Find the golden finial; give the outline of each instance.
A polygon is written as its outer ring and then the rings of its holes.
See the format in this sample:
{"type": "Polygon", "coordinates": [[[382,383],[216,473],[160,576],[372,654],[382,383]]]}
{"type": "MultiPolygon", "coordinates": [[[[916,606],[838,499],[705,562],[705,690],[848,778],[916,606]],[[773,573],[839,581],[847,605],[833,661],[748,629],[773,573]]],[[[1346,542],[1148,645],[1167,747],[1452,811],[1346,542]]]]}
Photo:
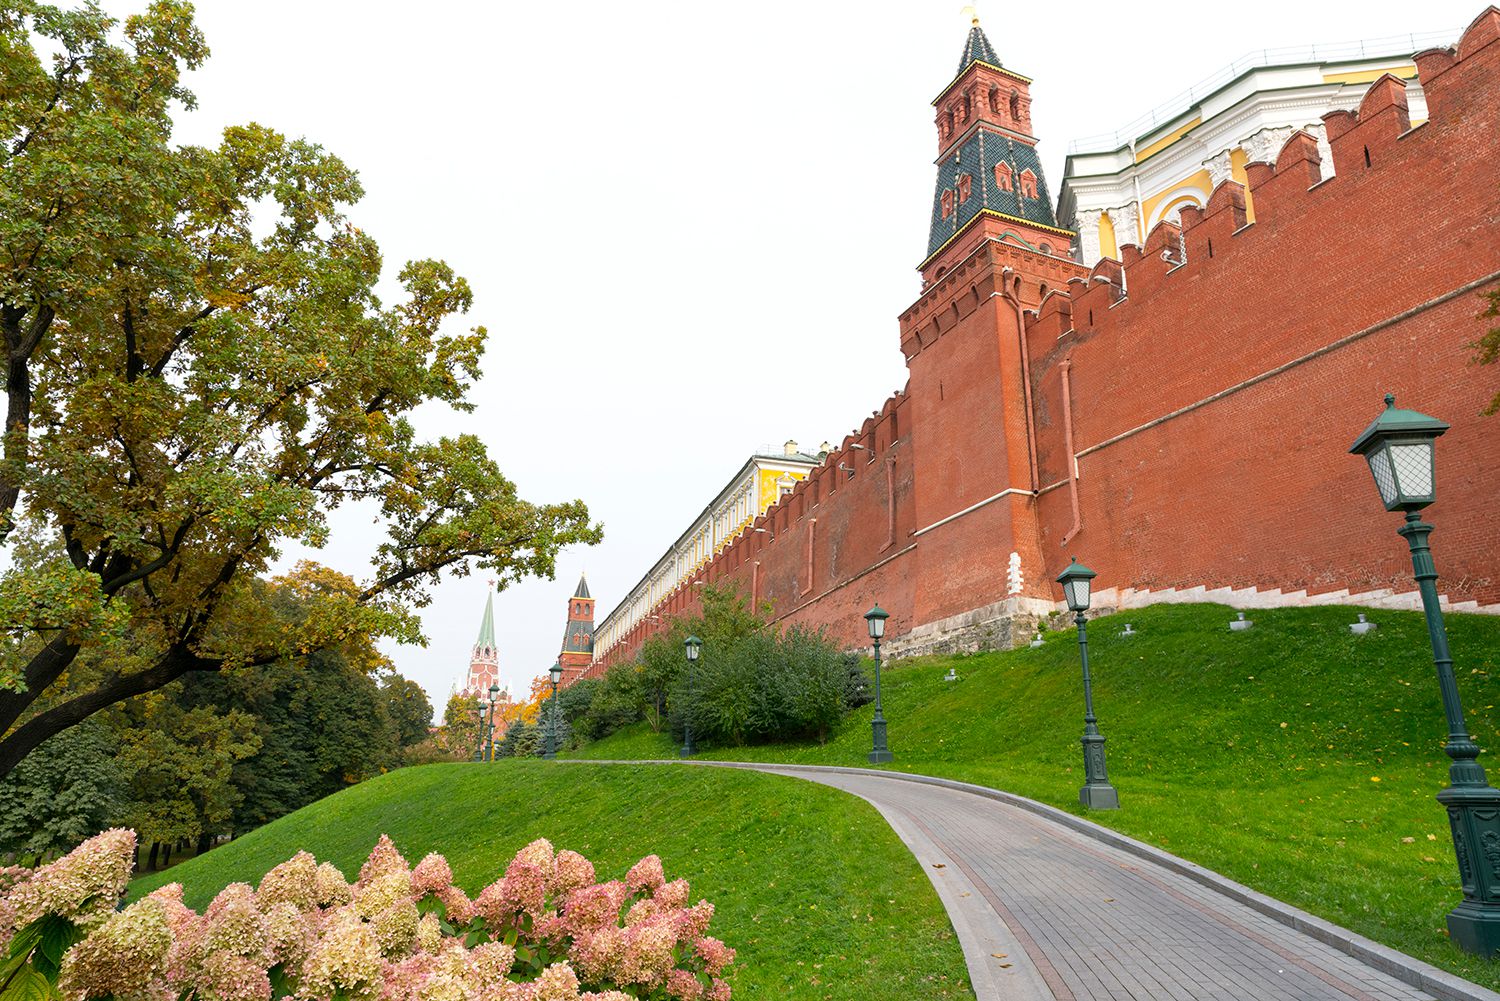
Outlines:
{"type": "Polygon", "coordinates": [[[976,6],[972,5],[968,5],[962,8],[962,13],[969,15],[971,19],[971,25],[975,27],[979,27],[979,18],[976,6]]]}

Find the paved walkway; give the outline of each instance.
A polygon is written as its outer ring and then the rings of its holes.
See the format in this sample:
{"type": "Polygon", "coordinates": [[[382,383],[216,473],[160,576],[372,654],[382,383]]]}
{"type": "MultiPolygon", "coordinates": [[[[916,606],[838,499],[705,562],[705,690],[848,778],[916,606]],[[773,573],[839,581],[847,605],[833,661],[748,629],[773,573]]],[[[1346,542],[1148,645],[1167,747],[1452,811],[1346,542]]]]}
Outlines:
{"type": "MultiPolygon", "coordinates": [[[[946,906],[963,947],[978,1001],[1196,1001],[1213,998],[1240,1001],[1401,1001],[1442,998],[1500,999],[1497,995],[1245,890],[1298,922],[1356,942],[1369,964],[1180,871],[1206,872],[1144,846],[1129,852],[1035,812],[968,791],[916,782],[877,771],[751,765],[844,789],[872,803],[915,854],[946,906]],[[1370,965],[1393,962],[1424,972],[1421,990],[1370,965]]],[[[1205,878],[1238,892],[1244,889],[1209,873],[1205,878]]]]}

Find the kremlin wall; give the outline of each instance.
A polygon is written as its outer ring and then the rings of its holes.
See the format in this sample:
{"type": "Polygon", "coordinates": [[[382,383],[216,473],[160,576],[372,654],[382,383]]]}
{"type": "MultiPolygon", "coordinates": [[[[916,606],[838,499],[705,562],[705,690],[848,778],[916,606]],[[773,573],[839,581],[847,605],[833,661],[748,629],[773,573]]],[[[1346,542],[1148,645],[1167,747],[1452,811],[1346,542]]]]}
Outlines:
{"type": "Polygon", "coordinates": [[[1365,463],[1347,448],[1379,412],[1383,394],[1453,424],[1438,444],[1438,500],[1429,510],[1441,589],[1450,607],[1500,613],[1500,416],[1481,416],[1500,384],[1500,368],[1472,365],[1473,344],[1486,330],[1481,293],[1500,286],[1500,9],[1488,8],[1450,49],[1429,49],[1412,57],[1427,119],[1412,125],[1407,79],[1388,73],[1368,85],[1354,110],[1333,110],[1213,186],[1210,196],[1087,268],[1068,252],[1072,232],[1056,222],[1029,131],[1030,80],[1002,66],[976,23],[957,76],[938,97],[939,176],[922,294],[898,319],[909,381],[801,481],[653,608],[654,614],[595,654],[588,674],[633,656],[650,631],[695,608],[699,582],[734,583],[783,623],[821,627],[850,647],[866,645],[862,613],[877,601],[890,612],[886,648],[895,654],[1014,645],[1030,637],[1038,617],[1061,607],[1055,577],[1074,554],[1097,572],[1095,607],[1206,599],[1243,607],[1324,602],[1419,607],[1398,515],[1384,512],[1365,463]]]}

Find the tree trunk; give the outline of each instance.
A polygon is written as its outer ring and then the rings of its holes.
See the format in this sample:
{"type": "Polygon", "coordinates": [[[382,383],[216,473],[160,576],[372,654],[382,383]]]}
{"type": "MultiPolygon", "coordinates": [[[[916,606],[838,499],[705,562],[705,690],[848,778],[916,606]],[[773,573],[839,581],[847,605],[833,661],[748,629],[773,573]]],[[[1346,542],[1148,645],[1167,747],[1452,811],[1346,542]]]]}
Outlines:
{"type": "Polygon", "coordinates": [[[162,860],[162,868],[164,869],[169,867],[171,863],[172,844],[168,843],[163,845],[162,860]]]}
{"type": "Polygon", "coordinates": [[[160,850],[160,843],[153,841],[148,860],[148,866],[151,871],[157,871],[158,865],[158,861],[160,850]]]}
{"type": "Polygon", "coordinates": [[[207,832],[203,832],[199,837],[196,848],[196,855],[203,855],[211,849],[213,842],[213,835],[207,832]]]}

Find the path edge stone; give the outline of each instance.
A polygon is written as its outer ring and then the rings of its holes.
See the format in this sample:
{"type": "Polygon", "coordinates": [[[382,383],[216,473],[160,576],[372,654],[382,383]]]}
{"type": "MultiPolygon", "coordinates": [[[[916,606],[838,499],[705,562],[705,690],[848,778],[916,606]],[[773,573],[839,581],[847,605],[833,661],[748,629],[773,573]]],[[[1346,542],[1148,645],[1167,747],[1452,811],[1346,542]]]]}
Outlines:
{"type": "Polygon", "coordinates": [[[558,759],[578,764],[685,764],[773,772],[813,771],[881,776],[962,791],[1022,809],[1122,851],[1150,861],[1272,918],[1411,986],[1427,992],[1444,1001],[1500,1001],[1499,994],[1248,887],[1207,868],[1063,810],[1005,791],[967,782],[895,770],[839,766],[702,760],[680,761],[657,759],[628,761],[616,760],[558,759]]]}

